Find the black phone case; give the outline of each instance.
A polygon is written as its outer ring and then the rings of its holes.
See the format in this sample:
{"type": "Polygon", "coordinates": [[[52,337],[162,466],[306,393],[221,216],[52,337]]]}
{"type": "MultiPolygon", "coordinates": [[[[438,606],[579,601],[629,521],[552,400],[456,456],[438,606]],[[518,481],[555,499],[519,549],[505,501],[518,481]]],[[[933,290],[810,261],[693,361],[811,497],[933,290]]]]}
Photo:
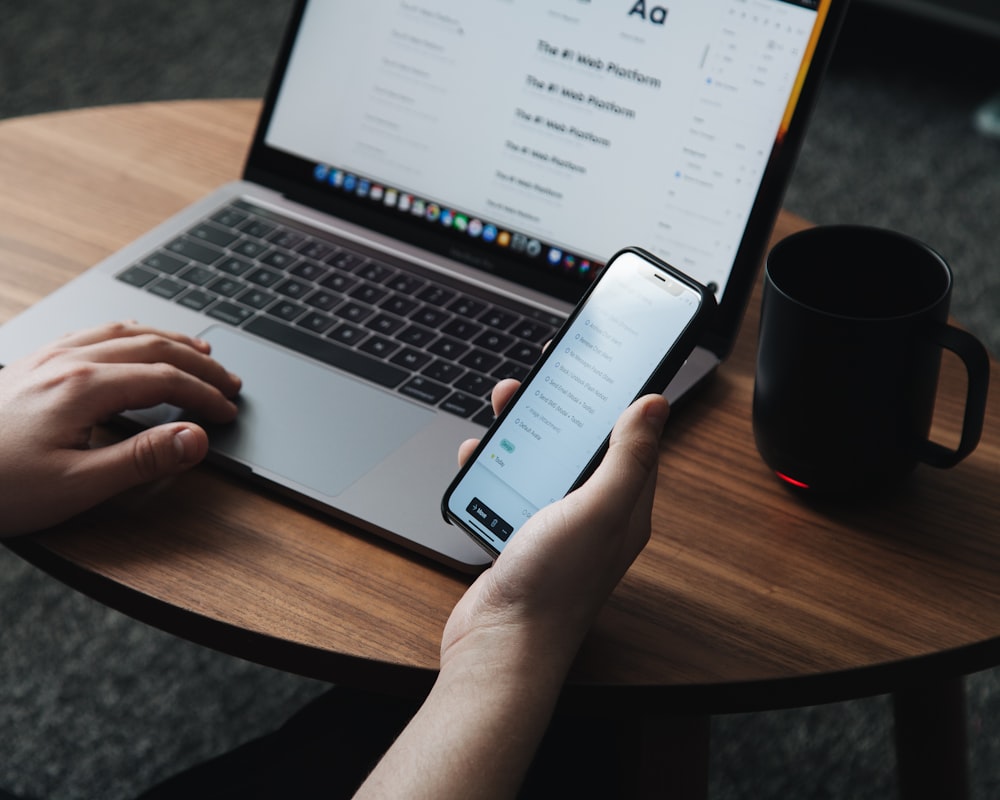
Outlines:
{"type": "MultiPolygon", "coordinates": [[[[514,409],[522,395],[526,392],[543,364],[554,353],[566,332],[589,300],[590,296],[614,260],[625,253],[630,252],[653,264],[676,280],[695,290],[701,299],[698,311],[661,360],[656,369],[632,400],[649,393],[662,393],[693,350],[714,313],[717,305],[714,296],[707,288],[676,268],[641,248],[632,246],[619,250],[610,260],[602,273],[591,285],[551,341],[546,351],[531,369],[518,390],[484,435],[474,452],[461,468],[442,497],[441,507],[444,518],[449,524],[455,524],[468,534],[495,559],[500,553],[460,519],[450,513],[447,501],[471,466],[486,447],[500,423],[514,409]]],[[[600,463],[608,447],[610,433],[567,492],[571,492],[585,482],[600,463]]]]}

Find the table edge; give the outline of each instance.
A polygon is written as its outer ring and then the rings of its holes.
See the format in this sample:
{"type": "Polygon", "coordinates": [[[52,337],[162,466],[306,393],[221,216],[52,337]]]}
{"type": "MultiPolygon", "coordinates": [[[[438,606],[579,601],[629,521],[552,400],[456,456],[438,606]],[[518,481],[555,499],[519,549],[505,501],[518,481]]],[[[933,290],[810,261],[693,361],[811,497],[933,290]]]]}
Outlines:
{"type": "MultiPolygon", "coordinates": [[[[1000,636],[961,647],[901,660],[824,673],[725,683],[695,683],[672,685],[634,684],[600,684],[573,681],[571,674],[561,693],[560,706],[598,716],[705,715],[758,712],[842,702],[934,685],[946,676],[962,676],[988,669],[1000,662],[1000,636]]],[[[1,541],[11,552],[69,587],[137,621],[212,650],[261,665],[329,683],[343,683],[374,692],[405,697],[426,696],[438,675],[435,670],[342,654],[248,630],[159,600],[59,557],[29,537],[18,537],[1,541]]]]}
{"type": "Polygon", "coordinates": [[[178,638],[221,653],[271,668],[330,683],[347,683],[367,690],[409,696],[426,694],[436,677],[438,671],[337,653],[317,647],[282,639],[172,605],[165,601],[124,585],[63,558],[28,536],[0,540],[1,544],[17,556],[68,587],[140,623],[149,625],[178,638]]]}

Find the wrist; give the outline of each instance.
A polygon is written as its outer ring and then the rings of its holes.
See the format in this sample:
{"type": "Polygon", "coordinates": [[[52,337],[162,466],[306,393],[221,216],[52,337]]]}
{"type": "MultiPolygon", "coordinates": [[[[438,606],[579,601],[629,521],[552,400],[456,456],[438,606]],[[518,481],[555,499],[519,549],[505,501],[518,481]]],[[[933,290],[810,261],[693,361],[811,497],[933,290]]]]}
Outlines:
{"type": "Polygon", "coordinates": [[[569,645],[552,636],[544,636],[525,625],[498,625],[486,628],[478,628],[451,642],[442,651],[439,682],[473,688],[498,696],[523,697],[530,695],[538,702],[557,697],[577,650],[576,644],[569,645]]]}
{"type": "Polygon", "coordinates": [[[526,638],[503,631],[477,629],[454,641],[442,651],[441,670],[430,693],[415,716],[359,792],[358,797],[399,796],[404,790],[407,797],[443,799],[474,797],[490,800],[515,796],[551,718],[568,663],[564,656],[535,651],[526,638]]]}

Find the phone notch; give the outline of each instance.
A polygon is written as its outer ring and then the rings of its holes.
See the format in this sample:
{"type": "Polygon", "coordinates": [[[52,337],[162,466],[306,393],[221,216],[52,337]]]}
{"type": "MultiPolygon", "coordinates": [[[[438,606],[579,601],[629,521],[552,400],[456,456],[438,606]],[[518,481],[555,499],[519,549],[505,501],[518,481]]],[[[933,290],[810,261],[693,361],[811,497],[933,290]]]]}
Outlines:
{"type": "Polygon", "coordinates": [[[680,296],[685,290],[685,286],[668,275],[659,269],[654,268],[646,272],[646,277],[660,286],[674,296],[680,296]]]}

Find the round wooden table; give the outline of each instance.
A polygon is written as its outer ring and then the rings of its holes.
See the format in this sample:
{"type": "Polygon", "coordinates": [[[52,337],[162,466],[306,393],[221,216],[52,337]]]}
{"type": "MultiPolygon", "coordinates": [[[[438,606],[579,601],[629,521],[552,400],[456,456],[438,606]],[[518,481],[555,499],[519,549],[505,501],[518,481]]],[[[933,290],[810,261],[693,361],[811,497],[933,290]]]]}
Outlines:
{"type": "MultiPolygon", "coordinates": [[[[920,467],[902,490],[866,507],[811,506],[779,484],[756,455],[750,420],[759,286],[734,352],[707,386],[675,410],[664,434],[652,539],[601,613],[573,668],[563,700],[600,712],[701,720],[708,714],[813,704],[890,692],[901,698],[952,697],[959,676],[1000,663],[1000,395],[995,366],[983,440],[974,454],[952,471],[920,467]]],[[[55,529],[9,543],[15,551],[65,582],[139,619],[186,638],[251,660],[326,680],[400,692],[423,692],[435,678],[441,628],[469,579],[367,534],[305,509],[206,465],[168,483],[134,491],[55,529]]],[[[260,106],[256,101],[194,101],[97,108],[0,122],[0,321],[9,318],[73,276],[239,172],[260,106]]],[[[956,435],[965,377],[946,355],[934,434],[947,442],[956,435]]],[[[805,221],[783,212],[773,239],[804,226],[805,221]]]]}

